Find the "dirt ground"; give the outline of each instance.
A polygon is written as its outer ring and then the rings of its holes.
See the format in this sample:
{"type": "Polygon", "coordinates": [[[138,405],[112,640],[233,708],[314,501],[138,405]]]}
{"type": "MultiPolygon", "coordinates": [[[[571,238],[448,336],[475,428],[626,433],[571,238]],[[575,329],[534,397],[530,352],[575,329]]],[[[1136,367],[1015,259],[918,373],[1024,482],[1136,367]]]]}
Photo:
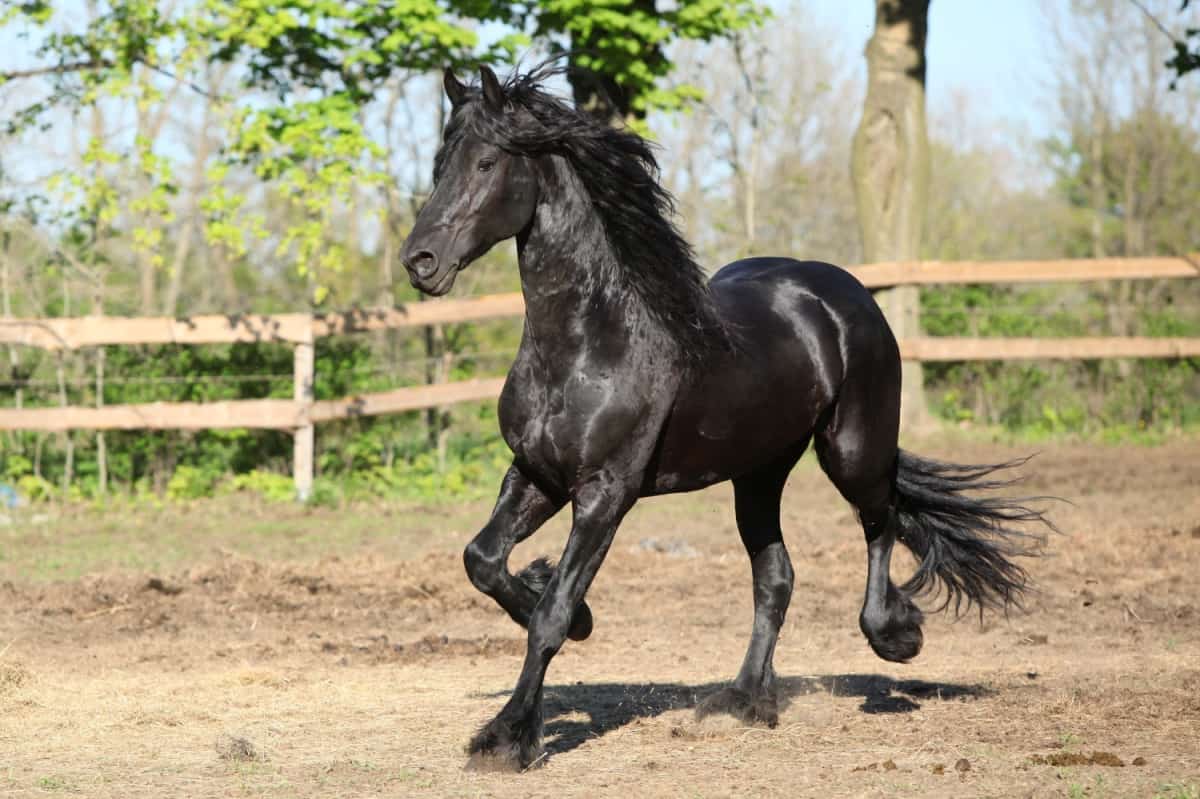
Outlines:
{"type": "MultiPolygon", "coordinates": [[[[1064,531],[1030,567],[1040,585],[1026,612],[1008,617],[930,618],[924,652],[908,666],[885,663],[870,653],[856,622],[865,573],[865,549],[851,512],[808,459],[795,471],[785,497],[785,532],[798,580],[776,660],[787,702],[777,729],[748,728],[726,719],[695,720],[695,703],[736,674],[752,619],[749,569],[734,529],[729,487],[644,502],[628,518],[589,597],[597,625],[591,640],[569,644],[551,666],[546,695],[548,758],[523,776],[464,772],[467,737],[502,705],[520,667],[524,634],[464,578],[459,552],[488,510],[488,502],[443,508],[362,508],[339,511],[250,510],[216,501],[133,519],[61,516],[0,527],[0,795],[341,797],[346,796],[789,796],[1200,797],[1200,442],[1191,439],[1156,447],[1051,446],[1032,462],[1027,490],[1070,498],[1051,514],[1064,531]],[[63,541],[74,552],[107,552],[75,577],[28,565],[63,541]],[[267,530],[261,518],[283,515],[267,530]]],[[[1009,446],[933,440],[921,452],[959,460],[1002,459],[1020,451],[1009,446]]],[[[564,518],[517,551],[513,567],[562,547],[564,518]]]]}

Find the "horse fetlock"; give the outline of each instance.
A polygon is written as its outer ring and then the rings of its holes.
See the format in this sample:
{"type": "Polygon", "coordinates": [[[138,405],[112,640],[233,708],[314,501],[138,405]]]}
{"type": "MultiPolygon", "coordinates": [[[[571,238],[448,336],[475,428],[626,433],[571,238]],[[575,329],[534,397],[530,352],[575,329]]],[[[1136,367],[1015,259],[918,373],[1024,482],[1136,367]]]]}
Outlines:
{"type": "Polygon", "coordinates": [[[482,771],[520,772],[539,765],[544,761],[542,745],[542,722],[540,717],[510,721],[497,717],[482,727],[467,745],[468,761],[466,765],[467,770],[482,771]]]}
{"type": "Polygon", "coordinates": [[[591,634],[593,630],[593,618],[590,609],[585,602],[581,602],[574,611],[569,629],[567,634],[570,639],[576,641],[581,641],[587,639],[591,634]]]}
{"type": "Polygon", "coordinates": [[[772,688],[762,687],[755,690],[745,690],[734,685],[730,685],[704,699],[696,708],[697,721],[709,716],[719,714],[729,715],[748,725],[775,728],[778,723],[779,704],[776,691],[772,688]]]}

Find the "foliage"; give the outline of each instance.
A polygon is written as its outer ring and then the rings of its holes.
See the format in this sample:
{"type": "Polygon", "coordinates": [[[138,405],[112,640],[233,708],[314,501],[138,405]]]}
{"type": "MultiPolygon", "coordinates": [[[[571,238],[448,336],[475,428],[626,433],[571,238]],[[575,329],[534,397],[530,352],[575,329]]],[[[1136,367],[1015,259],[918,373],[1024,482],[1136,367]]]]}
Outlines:
{"type": "MultiPolygon", "coordinates": [[[[1172,89],[1177,85],[1177,80],[1193,70],[1200,70],[1200,27],[1190,27],[1184,30],[1183,38],[1173,40],[1174,53],[1166,65],[1175,72],[1175,79],[1172,83],[1172,89]]],[[[1186,11],[1193,0],[1181,0],[1180,12],[1186,11]]]]}
{"type": "Polygon", "coordinates": [[[196,499],[212,495],[215,486],[220,475],[208,470],[184,464],[177,466],[166,486],[166,496],[173,500],[183,500],[196,499]]]}
{"type": "MultiPolygon", "coordinates": [[[[498,434],[494,407],[490,404],[455,407],[455,434],[446,441],[443,457],[429,443],[424,412],[333,421],[317,427],[318,476],[311,502],[335,506],[348,497],[396,496],[418,499],[471,496],[505,468],[511,458],[498,434]]],[[[108,431],[106,439],[109,488],[129,495],[188,500],[226,491],[255,493],[270,501],[293,500],[291,435],[281,431],[236,429],[193,431],[108,431]]],[[[148,346],[107,348],[103,404],[112,405],[160,401],[193,402],[292,397],[292,352],[287,345],[239,343],[219,346],[148,346]]],[[[380,355],[366,336],[318,339],[315,357],[315,396],[318,400],[344,397],[422,381],[423,372],[404,372],[402,366],[420,350],[417,336],[398,342],[396,369],[380,369],[380,355]]],[[[67,452],[61,447],[46,447],[46,434],[13,432],[0,441],[0,481],[13,483],[27,500],[40,501],[62,495],[54,483],[63,481],[67,452]]],[[[495,346],[511,351],[519,328],[511,324],[496,323],[454,327],[446,332],[453,345],[475,351],[495,346]]],[[[74,434],[72,488],[80,498],[99,498],[98,467],[92,434],[74,434]]],[[[476,356],[456,359],[446,378],[455,381],[495,372],[476,356]]],[[[67,398],[72,404],[95,404],[94,385],[86,381],[69,384],[67,398]]],[[[54,393],[28,391],[25,408],[58,404],[54,393]]]]}
{"type": "MultiPolygon", "coordinates": [[[[1200,221],[1192,211],[1194,188],[1200,181],[1200,137],[1178,108],[1189,100],[1182,92],[1161,105],[1136,103],[1122,114],[1113,109],[1102,121],[1081,114],[1071,105],[1061,132],[1042,145],[1042,156],[1053,181],[1048,191],[1015,185],[1003,167],[1012,161],[989,149],[987,137],[969,132],[950,141],[936,135],[932,144],[931,206],[924,237],[924,257],[935,259],[1073,257],[1176,254],[1200,249],[1200,221]]],[[[1200,426],[1200,362],[1196,359],[1107,361],[929,363],[923,366],[930,404],[942,417],[955,422],[995,425],[1022,435],[1086,435],[1121,439],[1160,435],[1200,426]]],[[[1200,334],[1200,288],[1195,281],[1131,281],[1018,287],[974,285],[930,287],[922,291],[922,324],[925,334],[974,337],[1191,336],[1200,334]]]]}
{"type": "MultiPolygon", "coordinates": [[[[676,41],[709,41],[760,25],[770,15],[767,5],[749,0],[682,0],[669,4],[658,4],[649,0],[611,0],[601,3],[590,0],[539,0],[527,4],[493,3],[495,17],[523,29],[532,29],[537,39],[553,41],[558,33],[569,35],[574,84],[593,74],[608,80],[620,97],[607,99],[616,101],[620,117],[629,114],[641,119],[651,110],[674,110],[703,97],[697,86],[681,83],[666,87],[662,82],[674,65],[668,49],[676,41]]],[[[581,100],[581,93],[577,88],[576,97],[581,100]]]]}
{"type": "Polygon", "coordinates": [[[1200,217],[1194,213],[1193,188],[1200,184],[1200,130],[1155,108],[1145,108],[1113,122],[1097,148],[1091,139],[1097,132],[1079,127],[1045,143],[1049,165],[1056,181],[1055,189],[1075,212],[1060,225],[1068,252],[1078,257],[1093,255],[1097,248],[1107,254],[1135,255],[1156,252],[1177,253],[1200,245],[1200,217]],[[1099,211],[1101,224],[1101,241],[1095,242],[1092,214],[1099,211]]]}
{"type": "MultiPolygon", "coordinates": [[[[942,417],[955,422],[975,422],[1000,426],[1009,431],[1038,436],[1070,434],[1096,435],[1117,440],[1149,433],[1161,433],[1200,427],[1200,358],[1174,360],[933,363],[924,365],[930,403],[942,417]]],[[[925,334],[951,336],[1059,337],[1114,334],[1109,325],[1113,297],[1103,291],[1084,292],[1075,287],[1014,288],[1001,286],[967,285],[922,291],[922,324],[925,334]]],[[[1132,332],[1143,335],[1200,336],[1200,323],[1195,315],[1170,303],[1160,307],[1144,307],[1138,315],[1132,332]]],[[[1189,309],[1200,297],[1191,287],[1179,287],[1189,309]]]]}
{"type": "MultiPolygon", "coordinates": [[[[141,114],[168,101],[168,88],[184,84],[203,92],[198,83],[215,65],[235,68],[243,91],[236,97],[213,97],[227,130],[220,160],[208,171],[212,187],[202,202],[209,239],[236,255],[246,254],[246,239],[269,237],[261,215],[244,213],[244,193],[229,185],[230,166],[249,167],[260,185],[290,208],[289,225],[273,243],[276,257],[285,259],[310,288],[309,300],[318,306],[329,298],[329,280],[348,258],[333,231],[354,187],[383,185],[387,176],[371,167],[383,153],[366,129],[365,113],[385,85],[399,75],[484,63],[512,62],[518,49],[531,43],[520,31],[530,28],[539,42],[553,44],[562,33],[581,40],[588,52],[577,55],[575,67],[608,75],[622,85],[638,110],[677,107],[696,92],[686,86],[658,87],[672,65],[663,48],[675,39],[712,39],[760,22],[766,11],[750,1],[685,0],[662,12],[643,0],[598,3],[564,0],[519,4],[480,0],[196,0],[178,5],[157,0],[106,0],[81,27],[71,3],[42,1],[19,4],[0,17],[0,26],[19,27],[19,35],[36,42],[36,54],[48,64],[34,71],[52,79],[50,94],[23,106],[8,118],[9,132],[43,124],[54,108],[97,108],[109,97],[133,98],[141,114]],[[477,22],[502,21],[514,27],[497,39],[483,44],[476,31],[477,22]]],[[[131,153],[148,188],[130,210],[144,218],[133,233],[136,246],[161,269],[162,223],[170,220],[166,199],[176,182],[169,163],[146,136],[137,138],[131,153]]],[[[97,171],[87,179],[96,184],[86,195],[105,191],[106,181],[97,171]]],[[[15,71],[9,79],[28,77],[15,71]]]]}
{"type": "MultiPolygon", "coordinates": [[[[133,96],[141,110],[164,102],[161,77],[194,83],[213,64],[230,63],[239,67],[243,92],[235,101],[220,97],[229,140],[222,157],[224,165],[249,164],[260,181],[295,209],[293,220],[275,246],[302,278],[313,272],[335,273],[346,256],[327,234],[352,185],[379,183],[383,178],[363,166],[379,153],[363,127],[362,109],[394,73],[474,60],[493,61],[510,57],[522,39],[511,35],[482,49],[469,23],[454,16],[455,8],[432,0],[358,0],[352,4],[322,0],[196,0],[178,7],[156,0],[110,0],[80,29],[67,3],[34,2],[14,9],[5,22],[25,22],[24,36],[38,35],[38,55],[53,62],[45,71],[53,77],[52,94],[26,106],[10,117],[10,129],[38,124],[56,107],[92,108],[108,97],[133,96]]],[[[235,252],[244,251],[244,236],[266,236],[259,217],[241,215],[241,197],[222,180],[214,180],[214,189],[205,202],[209,235],[235,252]]],[[[169,161],[155,154],[148,140],[138,140],[134,148],[143,173],[153,187],[132,211],[161,216],[167,212],[161,195],[173,182],[169,161]]],[[[153,258],[160,258],[161,226],[141,228],[135,242],[153,258]]],[[[328,289],[312,279],[314,303],[324,300],[328,289]]],[[[209,175],[222,178],[229,173],[218,169],[209,175]]]]}
{"type": "MultiPolygon", "coordinates": [[[[443,102],[428,67],[508,60],[526,41],[542,51],[580,47],[570,65],[599,69],[663,145],[664,179],[680,199],[682,228],[713,268],[736,257],[767,252],[853,264],[862,257],[846,164],[863,88],[850,68],[860,54],[838,51],[810,19],[782,14],[760,30],[765,3],[546,0],[517,4],[478,0],[100,0],[8,3],[0,13],[5,35],[22,37],[40,77],[1,87],[9,135],[0,151],[0,312],[18,316],[144,313],[134,295],[149,266],[153,314],[297,311],[313,304],[347,306],[419,301],[398,264],[398,248],[426,190],[443,102]],[[78,150],[53,163],[53,179],[15,180],[26,152],[42,153],[41,140],[76,143],[78,150]],[[707,98],[684,114],[668,113],[696,94],[707,98]],[[174,301],[155,295],[177,276],[174,301]]],[[[1168,45],[1135,57],[1128,2],[1072,4],[1072,16],[1093,15],[1098,24],[1062,40],[1079,48],[1060,61],[1062,113],[1050,142],[1004,141],[1004,120],[965,99],[931,116],[932,178],[922,257],[948,259],[1177,254],[1200,249],[1194,196],[1200,177],[1195,82],[1150,92],[1168,45]],[[1104,26],[1126,49],[1101,47],[1093,34],[1104,26]]],[[[230,491],[292,502],[291,437],[281,431],[107,431],[107,498],[101,499],[97,434],[0,433],[0,479],[35,502],[65,497],[150,503],[230,491]]],[[[1140,438],[1200,426],[1200,363],[1180,361],[927,364],[929,397],[947,419],[1029,434],[1140,438]]],[[[421,500],[489,494],[509,460],[491,402],[436,410],[323,423],[317,429],[315,502],[334,506],[380,496],[421,500]]],[[[6,352],[0,405],[29,407],[292,397],[292,361],[286,346],[242,344],[222,347],[115,347],[58,353],[21,348],[6,352]]],[[[959,286],[922,292],[926,333],[981,336],[1197,335],[1198,281],[1148,281],[1072,287],[959,286]]],[[[325,399],[430,382],[504,373],[521,332],[512,320],[324,340],[317,345],[316,396],[325,399]]],[[[519,288],[512,247],[506,244],[463,273],[455,293],[464,296],[519,288]]]]}
{"type": "Polygon", "coordinates": [[[226,484],[227,490],[238,492],[246,492],[255,494],[269,502],[284,502],[293,501],[296,496],[295,484],[290,475],[256,470],[245,473],[234,475],[226,484]]]}

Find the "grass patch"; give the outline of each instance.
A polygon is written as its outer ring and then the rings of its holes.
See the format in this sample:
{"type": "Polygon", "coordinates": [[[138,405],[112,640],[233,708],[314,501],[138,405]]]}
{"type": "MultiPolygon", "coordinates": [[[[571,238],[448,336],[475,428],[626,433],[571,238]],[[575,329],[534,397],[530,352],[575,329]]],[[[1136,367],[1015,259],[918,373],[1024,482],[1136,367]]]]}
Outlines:
{"type": "Polygon", "coordinates": [[[150,508],[63,506],[22,513],[0,529],[0,578],[31,582],[73,580],[89,573],[123,571],[167,575],[228,553],[259,560],[311,560],[326,556],[346,556],[366,550],[400,558],[418,556],[451,534],[462,538],[485,521],[491,500],[435,505],[398,501],[359,502],[344,508],[310,507],[269,502],[253,496],[233,495],[150,508]]]}

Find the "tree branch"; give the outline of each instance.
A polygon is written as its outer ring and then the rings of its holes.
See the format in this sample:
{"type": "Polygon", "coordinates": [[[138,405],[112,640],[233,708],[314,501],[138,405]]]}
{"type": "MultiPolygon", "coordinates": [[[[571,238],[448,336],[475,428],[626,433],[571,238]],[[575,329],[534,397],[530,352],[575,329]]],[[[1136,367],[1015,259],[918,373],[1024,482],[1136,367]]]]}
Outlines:
{"type": "MultiPolygon", "coordinates": [[[[1169,39],[1175,44],[1179,41],[1171,31],[1153,14],[1149,10],[1140,0],[1130,0],[1130,2],[1138,8],[1147,18],[1151,22],[1169,39]]],[[[1185,9],[1187,4],[1185,1],[1184,7],[1185,9]]]]}
{"type": "Polygon", "coordinates": [[[111,62],[100,59],[90,59],[85,61],[69,62],[56,65],[4,72],[0,72],[0,83],[21,79],[54,74],[63,74],[71,72],[90,71],[106,68],[113,66],[111,62]]]}

